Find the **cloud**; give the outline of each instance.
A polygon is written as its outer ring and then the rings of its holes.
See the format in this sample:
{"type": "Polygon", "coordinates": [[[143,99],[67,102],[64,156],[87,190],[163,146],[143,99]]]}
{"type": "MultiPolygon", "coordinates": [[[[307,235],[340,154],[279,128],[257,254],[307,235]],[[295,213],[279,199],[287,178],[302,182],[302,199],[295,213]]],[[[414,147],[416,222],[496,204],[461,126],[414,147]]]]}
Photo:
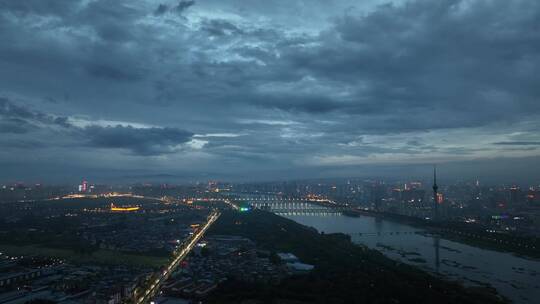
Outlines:
{"type": "Polygon", "coordinates": [[[181,14],[196,3],[195,2],[194,0],[180,0],[176,5],[172,6],[165,4],[159,4],[155,11],[154,10],[154,15],[159,16],[163,15],[168,12],[175,12],[179,14],[181,14]]]}
{"type": "Polygon", "coordinates": [[[169,7],[165,4],[159,4],[157,8],[154,13],[156,15],[162,15],[166,13],[169,9],[169,7]]]}
{"type": "Polygon", "coordinates": [[[279,96],[261,96],[259,100],[255,104],[261,107],[283,110],[293,112],[301,112],[315,114],[322,114],[334,111],[340,109],[345,106],[338,102],[327,98],[315,96],[299,96],[281,95],[279,96]]]}
{"type": "Polygon", "coordinates": [[[67,13],[76,7],[78,1],[72,1],[65,3],[61,3],[57,1],[53,0],[42,0],[38,1],[32,0],[21,0],[17,1],[4,1],[0,2],[0,11],[8,11],[13,12],[17,14],[25,15],[29,14],[44,15],[61,16],[67,13]]]}
{"type": "Polygon", "coordinates": [[[56,0],[0,2],[0,97],[0,135],[0,142],[11,145],[11,153],[0,153],[0,163],[25,158],[28,168],[39,166],[35,162],[56,161],[77,166],[82,158],[116,168],[155,168],[209,172],[260,172],[298,172],[299,177],[322,161],[341,163],[423,162],[500,157],[527,157],[539,155],[535,148],[540,128],[540,86],[536,84],[540,69],[540,37],[537,32],[539,1],[428,0],[392,1],[315,0],[308,6],[301,0],[252,1],[244,2],[216,1],[181,1],[75,0],[59,5],[56,0]],[[23,143],[39,142],[39,155],[23,143]],[[104,148],[127,153],[103,153],[104,148]]]}
{"type": "Polygon", "coordinates": [[[31,129],[31,125],[30,125],[24,120],[16,118],[3,118],[0,122],[0,133],[10,133],[21,134],[26,133],[31,129]]]}
{"type": "Polygon", "coordinates": [[[212,20],[205,20],[202,25],[202,29],[212,36],[225,36],[235,34],[240,34],[244,32],[234,24],[226,20],[210,19],[212,20]]]}
{"type": "Polygon", "coordinates": [[[175,8],[178,13],[182,13],[183,12],[195,4],[195,1],[193,0],[181,0],[176,6],[175,8]]]}
{"type": "Polygon", "coordinates": [[[40,125],[46,125],[68,127],[67,117],[62,117],[50,115],[37,111],[35,111],[23,105],[18,105],[6,97],[0,97],[0,133],[12,133],[23,134],[38,129],[40,125]]]}
{"type": "Polygon", "coordinates": [[[134,81],[140,79],[141,75],[135,70],[130,70],[123,67],[117,67],[113,65],[99,64],[89,64],[87,67],[87,72],[91,75],[95,77],[108,79],[112,80],[123,81],[134,81]]]}
{"type": "MultiPolygon", "coordinates": [[[[328,109],[340,110],[360,118],[365,116],[376,117],[392,130],[447,128],[484,125],[497,121],[517,121],[527,114],[525,108],[536,114],[540,109],[536,100],[539,92],[531,80],[540,63],[534,52],[540,46],[538,37],[529,34],[528,28],[536,22],[535,15],[527,12],[540,8],[537,3],[521,1],[516,4],[474,1],[469,6],[462,1],[444,1],[435,3],[428,1],[412,1],[402,6],[386,5],[365,16],[349,15],[336,19],[335,26],[321,36],[316,46],[285,49],[283,57],[298,69],[321,81],[340,81],[357,87],[345,103],[340,103],[330,100],[323,102],[328,109]],[[498,28],[506,30],[496,35],[498,28]]],[[[291,107],[292,110],[313,111],[308,107],[291,107]]]]}
{"type": "Polygon", "coordinates": [[[45,116],[42,114],[33,112],[27,108],[23,106],[17,105],[8,99],[4,97],[0,97],[0,115],[4,118],[32,119],[40,119],[45,116]]]}
{"type": "Polygon", "coordinates": [[[494,145],[511,146],[534,146],[539,145],[540,147],[540,142],[538,141],[508,141],[504,142],[497,142],[493,143],[494,145]]]}
{"type": "Polygon", "coordinates": [[[33,131],[60,132],[65,136],[72,138],[75,142],[89,147],[102,148],[125,149],[137,155],[156,155],[172,153],[179,151],[179,146],[192,140],[193,133],[176,128],[160,127],[137,127],[127,124],[107,125],[105,121],[100,125],[95,123],[87,122],[81,124],[80,120],[67,117],[50,115],[15,104],[6,98],[0,98],[0,133],[8,133],[21,134],[33,131]]]}
{"type": "Polygon", "coordinates": [[[103,127],[102,126],[89,126],[83,129],[84,136],[89,139],[89,145],[100,148],[115,148],[126,149],[138,155],[157,155],[177,152],[179,145],[190,141],[194,133],[192,133],[174,128],[136,128],[129,126],[113,126],[103,127]]]}

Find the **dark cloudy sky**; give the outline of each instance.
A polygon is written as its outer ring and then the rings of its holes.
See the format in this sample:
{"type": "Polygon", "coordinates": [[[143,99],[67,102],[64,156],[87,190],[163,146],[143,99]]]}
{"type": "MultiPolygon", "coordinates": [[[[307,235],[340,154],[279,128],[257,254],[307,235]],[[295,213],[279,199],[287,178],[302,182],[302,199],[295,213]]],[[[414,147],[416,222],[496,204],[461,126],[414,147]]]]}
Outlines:
{"type": "Polygon", "coordinates": [[[0,3],[0,180],[77,180],[82,177],[151,179],[166,176],[185,178],[276,179],[373,175],[400,169],[400,174],[433,163],[443,164],[453,175],[488,176],[539,178],[540,164],[540,0],[359,1],[355,0],[114,0],[18,0],[0,3]]]}

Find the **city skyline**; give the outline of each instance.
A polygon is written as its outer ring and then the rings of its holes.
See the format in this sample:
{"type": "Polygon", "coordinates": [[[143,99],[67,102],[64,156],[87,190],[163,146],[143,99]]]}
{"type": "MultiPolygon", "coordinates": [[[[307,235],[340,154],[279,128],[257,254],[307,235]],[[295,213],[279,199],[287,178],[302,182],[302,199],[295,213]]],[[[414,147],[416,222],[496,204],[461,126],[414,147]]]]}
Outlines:
{"type": "Polygon", "coordinates": [[[489,182],[536,183],[540,180],[540,94],[535,80],[540,68],[538,22],[539,3],[532,1],[362,1],[315,1],[307,5],[304,1],[119,1],[5,1],[0,4],[0,134],[0,183],[21,181],[59,183],[80,181],[83,177],[104,182],[161,180],[182,181],[217,179],[236,181],[259,181],[333,177],[429,178],[431,165],[438,164],[441,179],[481,179],[489,182]]]}

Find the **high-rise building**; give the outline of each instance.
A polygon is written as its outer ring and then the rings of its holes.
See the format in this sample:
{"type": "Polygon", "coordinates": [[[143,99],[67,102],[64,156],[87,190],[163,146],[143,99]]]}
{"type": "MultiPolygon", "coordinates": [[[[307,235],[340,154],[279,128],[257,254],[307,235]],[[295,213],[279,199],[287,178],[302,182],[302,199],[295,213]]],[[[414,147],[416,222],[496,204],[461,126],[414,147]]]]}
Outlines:
{"type": "Polygon", "coordinates": [[[540,204],[540,191],[533,189],[535,188],[530,188],[527,194],[527,202],[531,205],[535,206],[539,206],[540,204]]]}
{"type": "Polygon", "coordinates": [[[381,182],[375,181],[370,187],[370,198],[373,203],[374,209],[377,211],[382,211],[382,200],[385,194],[385,188],[383,183],[381,182]]]}
{"type": "Polygon", "coordinates": [[[413,182],[408,183],[408,188],[411,189],[421,189],[422,187],[422,183],[417,181],[413,181],[413,182]]]}
{"type": "Polygon", "coordinates": [[[516,187],[515,185],[510,188],[510,197],[509,201],[512,206],[513,206],[521,201],[521,190],[517,185],[516,187]]]}

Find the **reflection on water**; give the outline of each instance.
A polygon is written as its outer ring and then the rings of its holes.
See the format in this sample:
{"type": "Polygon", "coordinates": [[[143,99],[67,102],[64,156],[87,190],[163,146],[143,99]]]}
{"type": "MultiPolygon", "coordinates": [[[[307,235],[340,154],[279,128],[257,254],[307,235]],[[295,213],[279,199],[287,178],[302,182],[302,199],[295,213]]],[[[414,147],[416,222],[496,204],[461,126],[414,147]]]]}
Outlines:
{"type": "Polygon", "coordinates": [[[435,252],[435,268],[437,273],[439,273],[440,263],[440,257],[439,253],[440,243],[440,239],[438,236],[434,236],[436,237],[433,237],[435,252]]]}
{"type": "Polygon", "coordinates": [[[425,232],[417,228],[377,218],[364,216],[356,218],[344,216],[320,216],[284,215],[304,225],[311,226],[326,233],[342,232],[351,235],[352,241],[380,251],[390,258],[415,265],[433,273],[452,279],[461,281],[465,284],[479,286],[488,284],[494,287],[501,293],[516,303],[536,303],[540,297],[540,261],[515,256],[511,254],[479,248],[443,239],[425,232]]]}

